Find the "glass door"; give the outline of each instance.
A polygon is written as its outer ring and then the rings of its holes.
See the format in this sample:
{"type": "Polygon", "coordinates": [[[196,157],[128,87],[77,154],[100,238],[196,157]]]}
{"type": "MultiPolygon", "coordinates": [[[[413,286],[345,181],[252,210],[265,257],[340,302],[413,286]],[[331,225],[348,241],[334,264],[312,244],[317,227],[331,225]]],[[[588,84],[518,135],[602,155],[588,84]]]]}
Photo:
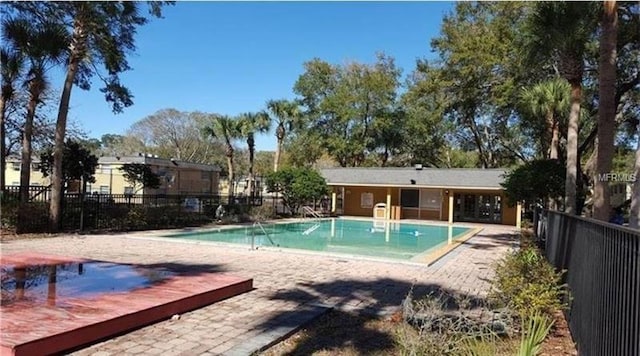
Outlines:
{"type": "Polygon", "coordinates": [[[501,223],[501,198],[499,195],[477,194],[455,194],[454,219],[456,221],[495,223],[501,223]]]}

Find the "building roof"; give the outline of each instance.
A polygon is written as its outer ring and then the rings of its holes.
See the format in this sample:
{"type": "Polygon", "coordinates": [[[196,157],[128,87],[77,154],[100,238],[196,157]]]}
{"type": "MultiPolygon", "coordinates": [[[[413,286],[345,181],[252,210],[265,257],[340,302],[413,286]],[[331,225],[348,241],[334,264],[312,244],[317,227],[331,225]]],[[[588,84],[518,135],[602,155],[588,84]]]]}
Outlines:
{"type": "Polygon", "coordinates": [[[160,158],[148,155],[140,155],[136,156],[106,156],[100,157],[98,163],[101,164],[118,164],[135,163],[146,164],[164,167],[173,167],[187,169],[192,169],[204,171],[212,171],[219,172],[220,170],[219,166],[214,165],[195,163],[172,159],[160,158]]]}
{"type": "Polygon", "coordinates": [[[444,188],[502,189],[501,184],[504,180],[505,169],[449,169],[427,168],[420,169],[412,168],[390,168],[337,168],[321,169],[321,173],[329,185],[335,185],[401,187],[444,188]]]}

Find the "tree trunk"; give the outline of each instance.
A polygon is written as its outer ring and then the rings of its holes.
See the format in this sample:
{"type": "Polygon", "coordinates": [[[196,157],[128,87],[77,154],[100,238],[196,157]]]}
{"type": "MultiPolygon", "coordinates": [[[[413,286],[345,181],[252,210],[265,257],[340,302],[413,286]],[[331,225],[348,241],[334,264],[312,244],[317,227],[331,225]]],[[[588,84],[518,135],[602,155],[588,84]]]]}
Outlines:
{"type": "MultiPolygon", "coordinates": [[[[559,157],[559,139],[560,135],[559,130],[559,124],[551,111],[547,117],[547,121],[550,128],[551,134],[551,139],[549,149],[549,159],[553,159],[557,160],[559,157]]],[[[550,197],[548,201],[548,208],[552,210],[557,210],[557,197],[550,197]]]]}
{"type": "Polygon", "coordinates": [[[253,200],[254,194],[254,185],[255,187],[254,180],[254,163],[255,143],[253,137],[249,137],[247,141],[249,149],[249,153],[248,186],[248,191],[249,195],[253,200]]]}
{"type": "Polygon", "coordinates": [[[276,133],[277,143],[274,161],[274,172],[277,172],[279,167],[280,160],[282,149],[282,145],[284,137],[284,127],[281,125],[279,125],[276,130],[276,133]]]}
{"type": "Polygon", "coordinates": [[[565,212],[572,214],[578,214],[576,208],[577,186],[578,140],[579,122],[582,93],[581,82],[571,81],[571,108],[569,118],[567,134],[567,153],[565,191],[565,212]]]}
{"type": "Polygon", "coordinates": [[[74,21],[74,28],[73,35],[70,47],[71,51],[60,102],[56,125],[53,157],[54,163],[51,178],[51,200],[49,212],[50,231],[56,232],[60,229],[62,213],[63,179],[62,163],[64,148],[64,142],[66,131],[67,118],[72,89],[80,61],[85,53],[86,39],[85,23],[81,17],[83,11],[82,7],[87,5],[79,3],[78,15],[74,21]]]}
{"type": "Polygon", "coordinates": [[[604,221],[609,221],[611,211],[609,182],[601,178],[603,174],[610,173],[614,154],[615,117],[616,113],[615,95],[616,75],[616,63],[617,21],[617,6],[615,1],[604,1],[604,10],[602,18],[602,31],[600,41],[599,86],[598,129],[597,135],[598,145],[594,185],[594,205],[593,218],[604,221]]]}
{"type": "Polygon", "coordinates": [[[559,125],[555,116],[552,120],[552,132],[550,149],[549,156],[550,159],[558,159],[559,157],[559,140],[560,138],[559,125]]]}
{"type": "MultiPolygon", "coordinates": [[[[632,191],[630,212],[629,223],[629,227],[635,229],[639,229],[640,217],[640,140],[638,140],[637,145],[635,157],[635,163],[634,168],[635,180],[633,184],[632,191]]],[[[638,135],[640,138],[640,124],[638,127],[638,135]]]]}
{"type": "Polygon", "coordinates": [[[472,133],[474,138],[474,142],[478,150],[479,158],[483,166],[482,168],[488,168],[489,166],[487,159],[480,136],[475,120],[472,115],[471,117],[467,119],[468,125],[472,133]]]}
{"type": "Polygon", "coordinates": [[[3,96],[0,100],[0,196],[2,195],[5,189],[6,184],[5,180],[6,164],[6,150],[5,135],[6,137],[5,128],[5,119],[6,103],[3,96]]]}
{"type": "Polygon", "coordinates": [[[233,188],[234,182],[234,169],[233,154],[229,155],[227,155],[228,171],[228,175],[229,183],[228,192],[229,204],[233,203],[232,202],[232,198],[234,194],[234,186],[233,188]]]}
{"type": "Polygon", "coordinates": [[[40,95],[36,87],[37,85],[33,79],[29,84],[30,98],[29,103],[28,103],[22,139],[21,165],[20,178],[20,203],[23,204],[28,203],[29,195],[30,177],[31,169],[32,141],[33,125],[36,109],[40,95]]]}

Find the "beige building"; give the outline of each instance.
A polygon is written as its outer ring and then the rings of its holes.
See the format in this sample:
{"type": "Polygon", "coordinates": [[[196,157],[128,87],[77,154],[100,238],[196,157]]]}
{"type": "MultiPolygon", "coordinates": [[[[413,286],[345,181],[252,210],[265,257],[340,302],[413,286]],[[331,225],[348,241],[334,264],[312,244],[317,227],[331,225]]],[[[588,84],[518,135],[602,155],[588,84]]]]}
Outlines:
{"type": "MultiPolygon", "coordinates": [[[[6,159],[5,177],[5,181],[6,185],[11,186],[20,186],[20,175],[21,161],[19,157],[11,156],[6,159]]],[[[30,185],[35,186],[46,186],[50,185],[50,181],[49,177],[44,178],[39,169],[39,161],[36,160],[31,162],[30,185]]]]}
{"type": "Polygon", "coordinates": [[[323,169],[319,171],[326,180],[331,192],[331,211],[338,214],[381,218],[394,220],[405,219],[416,219],[446,221],[450,223],[459,222],[477,222],[510,225],[519,227],[521,222],[521,206],[519,202],[508,202],[501,185],[505,171],[501,169],[449,169],[423,168],[419,165],[414,168],[339,168],[323,169]]]}
{"type": "MultiPolygon", "coordinates": [[[[94,177],[96,181],[87,185],[87,193],[99,194],[218,194],[219,175],[220,169],[215,165],[200,164],[176,160],[165,159],[143,154],[136,156],[116,157],[100,157],[94,177]],[[148,164],[154,172],[160,176],[161,186],[157,189],[137,189],[124,179],[123,172],[119,169],[126,163],[148,164]]],[[[8,158],[5,173],[6,185],[19,185],[20,179],[20,158],[8,158]]],[[[48,186],[50,182],[49,177],[44,178],[38,168],[38,162],[32,162],[31,186],[48,186]]],[[[69,187],[68,192],[78,191],[79,184],[69,187]]]]}
{"type": "Polygon", "coordinates": [[[95,174],[96,183],[87,184],[87,192],[99,194],[218,194],[219,174],[219,167],[212,165],[194,163],[170,159],[165,159],[143,154],[137,156],[117,157],[100,157],[95,174]],[[119,168],[128,163],[147,164],[160,178],[161,184],[158,189],[138,189],[124,179],[123,173],[119,168]]]}

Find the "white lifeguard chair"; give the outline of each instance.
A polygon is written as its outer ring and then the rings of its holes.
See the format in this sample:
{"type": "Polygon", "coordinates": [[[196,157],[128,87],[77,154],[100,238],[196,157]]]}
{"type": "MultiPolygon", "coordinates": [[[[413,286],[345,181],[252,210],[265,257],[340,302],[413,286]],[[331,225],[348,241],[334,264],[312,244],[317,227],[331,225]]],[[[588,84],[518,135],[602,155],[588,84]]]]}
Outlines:
{"type": "Polygon", "coordinates": [[[376,219],[386,219],[386,210],[387,208],[386,203],[378,203],[374,206],[373,213],[373,218],[376,219]]]}

